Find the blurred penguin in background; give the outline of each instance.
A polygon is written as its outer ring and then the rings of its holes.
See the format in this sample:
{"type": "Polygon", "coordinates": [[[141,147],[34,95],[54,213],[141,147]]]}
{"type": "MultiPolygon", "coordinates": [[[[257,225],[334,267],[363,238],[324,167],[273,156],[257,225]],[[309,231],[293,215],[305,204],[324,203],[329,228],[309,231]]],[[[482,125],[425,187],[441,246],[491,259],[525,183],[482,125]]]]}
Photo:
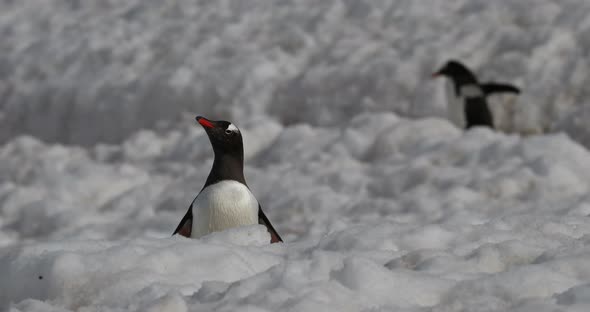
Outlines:
{"type": "Polygon", "coordinates": [[[482,126],[495,128],[493,115],[488,106],[487,97],[492,94],[499,93],[508,93],[519,94],[520,90],[516,87],[512,85],[504,83],[479,83],[476,77],[466,66],[459,62],[454,60],[450,60],[439,70],[433,74],[433,78],[443,76],[450,79],[453,91],[447,93],[447,108],[449,119],[459,127],[467,129],[477,126],[482,126]]]}

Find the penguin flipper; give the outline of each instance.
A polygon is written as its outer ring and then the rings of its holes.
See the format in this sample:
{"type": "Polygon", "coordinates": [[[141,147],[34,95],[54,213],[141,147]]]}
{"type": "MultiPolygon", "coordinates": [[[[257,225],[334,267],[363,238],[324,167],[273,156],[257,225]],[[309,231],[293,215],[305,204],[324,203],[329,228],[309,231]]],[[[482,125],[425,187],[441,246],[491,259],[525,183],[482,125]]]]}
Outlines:
{"type": "Polygon", "coordinates": [[[489,82],[491,83],[485,83],[480,85],[481,88],[486,96],[491,94],[494,93],[513,93],[518,94],[520,93],[520,89],[514,86],[509,84],[497,83],[489,82]]]}
{"type": "Polygon", "coordinates": [[[192,213],[192,205],[191,205],[188,210],[187,212],[180,222],[176,229],[172,235],[178,234],[186,237],[189,238],[191,237],[192,227],[193,216],[192,213]]]}
{"type": "Polygon", "coordinates": [[[271,243],[283,242],[282,238],[279,235],[272,225],[269,220],[265,215],[261,208],[260,204],[259,203],[259,207],[258,216],[259,224],[263,225],[267,227],[268,231],[271,235],[271,243]]]}

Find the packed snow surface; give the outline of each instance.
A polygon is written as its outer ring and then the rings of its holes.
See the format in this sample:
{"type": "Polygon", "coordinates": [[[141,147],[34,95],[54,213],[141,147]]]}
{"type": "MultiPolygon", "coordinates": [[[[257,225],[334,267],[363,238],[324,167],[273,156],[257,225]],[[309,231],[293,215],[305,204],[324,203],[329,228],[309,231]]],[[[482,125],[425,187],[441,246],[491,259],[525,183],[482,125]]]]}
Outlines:
{"type": "Polygon", "coordinates": [[[590,311],[590,151],[589,100],[590,71],[590,2],[585,0],[311,1],[234,1],[128,0],[122,1],[0,0],[0,311],[22,312],[201,311],[590,311]],[[214,157],[207,136],[193,118],[196,114],[233,121],[245,137],[246,181],[285,243],[269,245],[270,236],[262,225],[240,227],[194,239],[170,236],[207,177],[214,157]],[[444,82],[428,80],[429,74],[449,58],[462,59],[485,80],[508,81],[524,89],[520,97],[500,97],[491,101],[504,132],[478,128],[465,132],[445,120],[444,82]]]}

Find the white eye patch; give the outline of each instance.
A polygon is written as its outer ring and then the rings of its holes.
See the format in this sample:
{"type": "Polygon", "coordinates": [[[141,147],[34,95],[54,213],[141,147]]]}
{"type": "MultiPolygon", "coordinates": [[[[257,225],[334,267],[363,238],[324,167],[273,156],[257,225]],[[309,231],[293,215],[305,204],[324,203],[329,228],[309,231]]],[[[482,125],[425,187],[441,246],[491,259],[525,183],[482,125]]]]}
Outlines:
{"type": "Polygon", "coordinates": [[[230,123],[227,128],[226,131],[238,132],[238,128],[234,125],[230,123]]]}

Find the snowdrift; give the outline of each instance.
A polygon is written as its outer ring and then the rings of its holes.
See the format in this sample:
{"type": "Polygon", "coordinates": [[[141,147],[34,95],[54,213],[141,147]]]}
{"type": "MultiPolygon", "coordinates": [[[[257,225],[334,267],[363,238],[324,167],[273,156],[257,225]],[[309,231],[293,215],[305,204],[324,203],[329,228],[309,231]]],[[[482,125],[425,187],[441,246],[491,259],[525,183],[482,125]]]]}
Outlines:
{"type": "Polygon", "coordinates": [[[28,133],[48,141],[89,146],[96,142],[119,143],[139,129],[156,127],[167,128],[176,123],[185,111],[242,120],[249,116],[271,115],[283,124],[306,123],[318,126],[336,126],[360,112],[395,112],[400,115],[416,117],[444,116],[445,100],[442,83],[430,81],[430,74],[450,58],[460,59],[473,69],[483,81],[494,80],[514,83],[525,92],[518,98],[499,99],[494,105],[500,123],[512,132],[564,131],[590,145],[589,135],[564,121],[581,115],[579,110],[588,110],[590,5],[587,0],[522,0],[516,1],[450,0],[443,3],[427,3],[405,0],[374,1],[306,0],[276,2],[265,0],[247,1],[150,1],[138,0],[90,2],[63,0],[0,1],[0,32],[2,36],[0,62],[0,104],[0,142],[6,142],[18,134],[28,133]],[[513,111],[513,117],[505,116],[506,111],[513,111]]]}
{"type": "Polygon", "coordinates": [[[589,94],[590,1],[584,0],[451,0],[435,2],[396,0],[191,1],[128,0],[122,1],[0,0],[0,273],[0,312],[74,311],[409,311],[588,311],[590,307],[590,159],[589,94]],[[269,235],[261,226],[237,228],[194,240],[169,236],[208,176],[213,156],[206,134],[194,121],[195,114],[230,120],[242,129],[246,151],[246,181],[286,243],[268,245],[269,235]],[[490,100],[503,133],[479,128],[464,132],[445,120],[445,84],[429,79],[431,73],[450,58],[462,59],[483,80],[508,81],[524,90],[520,97],[496,97],[490,100]]]}
{"type": "Polygon", "coordinates": [[[119,311],[186,311],[250,309],[256,311],[362,310],[367,309],[413,311],[422,309],[484,311],[496,310],[587,309],[590,250],[587,243],[590,232],[588,196],[590,152],[564,135],[525,137],[503,135],[483,128],[464,133],[442,119],[407,120],[393,114],[360,114],[342,128],[322,128],[305,125],[282,126],[272,121],[257,120],[241,126],[246,142],[248,182],[287,243],[268,245],[269,234],[260,226],[239,228],[194,240],[169,235],[202,184],[213,160],[204,132],[197,124],[161,134],[143,130],[117,146],[98,145],[91,150],[43,143],[31,137],[19,137],[0,148],[2,233],[4,248],[0,249],[0,302],[16,311],[119,311]]]}

